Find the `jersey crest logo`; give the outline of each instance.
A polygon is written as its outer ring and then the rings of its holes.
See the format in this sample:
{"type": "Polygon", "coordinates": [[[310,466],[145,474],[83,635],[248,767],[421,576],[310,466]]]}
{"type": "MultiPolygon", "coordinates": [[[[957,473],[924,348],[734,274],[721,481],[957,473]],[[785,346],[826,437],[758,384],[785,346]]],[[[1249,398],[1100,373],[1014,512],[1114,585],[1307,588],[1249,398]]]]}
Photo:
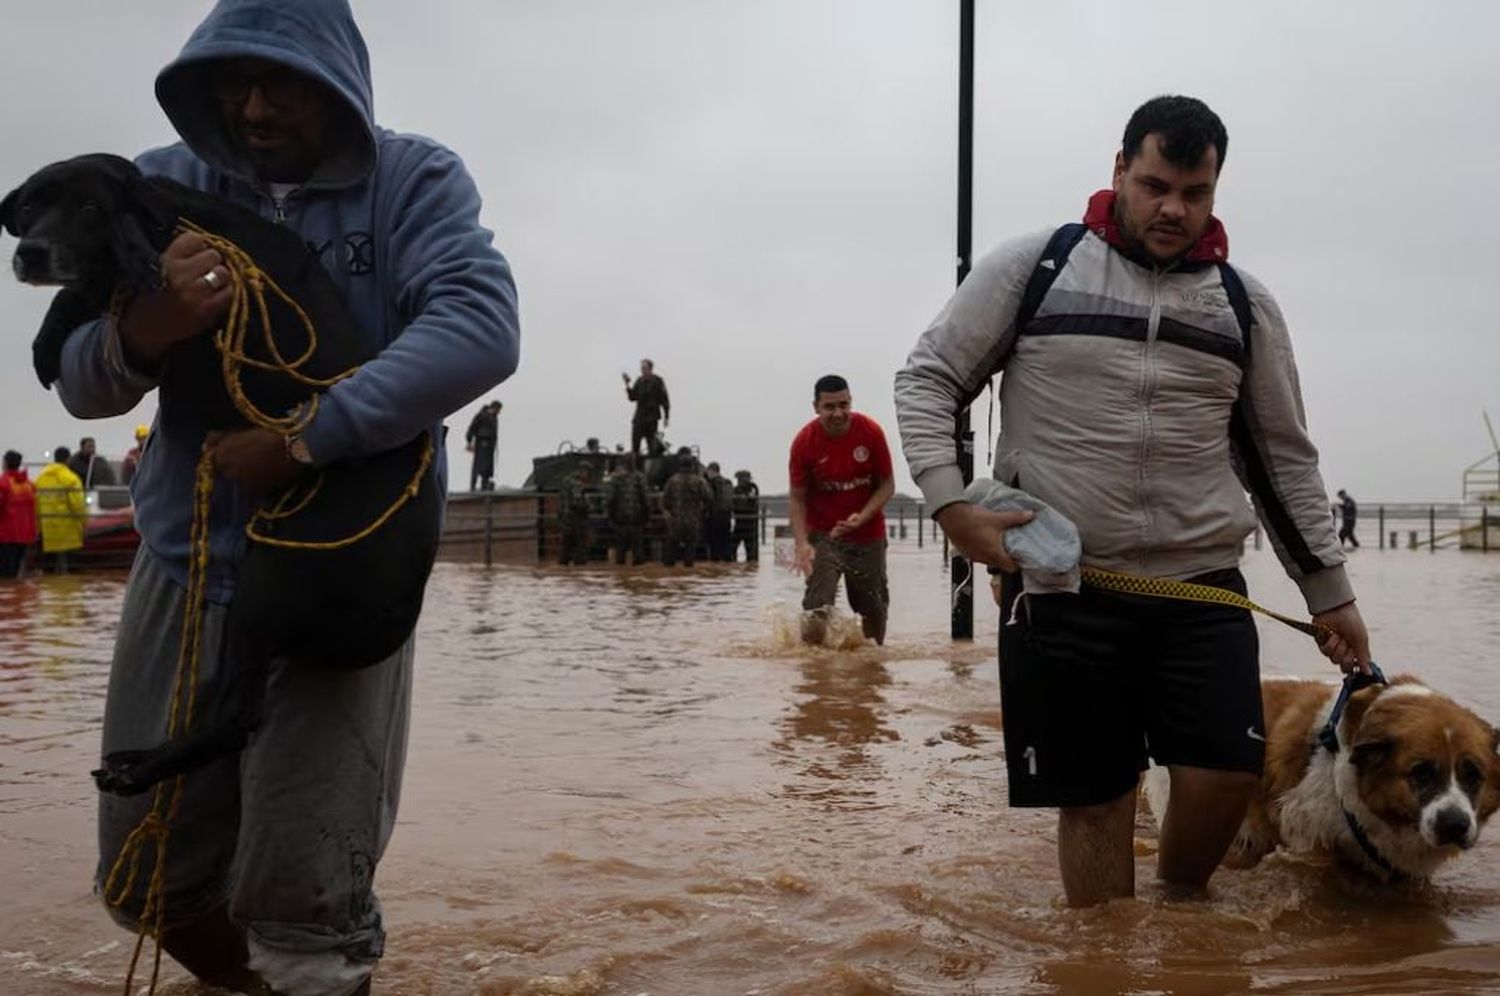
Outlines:
{"type": "Polygon", "coordinates": [[[858,462],[864,462],[868,461],[870,454],[867,447],[860,445],[853,450],[853,457],[858,462]]]}

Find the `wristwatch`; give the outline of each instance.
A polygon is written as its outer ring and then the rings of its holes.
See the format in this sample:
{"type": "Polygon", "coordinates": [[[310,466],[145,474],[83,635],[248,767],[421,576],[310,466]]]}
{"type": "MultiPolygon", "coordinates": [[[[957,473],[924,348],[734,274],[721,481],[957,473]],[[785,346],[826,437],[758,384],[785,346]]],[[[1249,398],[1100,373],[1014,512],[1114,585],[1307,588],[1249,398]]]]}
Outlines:
{"type": "Polygon", "coordinates": [[[300,465],[310,467],[313,463],[313,459],[307,444],[300,434],[284,436],[285,446],[285,451],[289,459],[300,465]]]}

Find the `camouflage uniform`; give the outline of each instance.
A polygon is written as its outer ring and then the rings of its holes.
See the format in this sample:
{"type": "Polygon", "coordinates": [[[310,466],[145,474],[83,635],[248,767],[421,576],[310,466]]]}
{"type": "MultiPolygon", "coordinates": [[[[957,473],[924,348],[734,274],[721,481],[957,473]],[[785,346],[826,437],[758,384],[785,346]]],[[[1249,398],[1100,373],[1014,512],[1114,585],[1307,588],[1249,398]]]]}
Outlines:
{"type": "Polygon", "coordinates": [[[560,562],[565,565],[570,563],[583,564],[588,561],[590,542],[589,517],[590,509],[586,492],[588,485],[577,470],[563,478],[558,491],[558,513],[561,538],[561,551],[560,562]]]}
{"type": "Polygon", "coordinates": [[[710,559],[714,561],[733,561],[732,530],[733,486],[729,480],[721,475],[706,479],[711,496],[706,519],[707,537],[710,559]]]}
{"type": "Polygon", "coordinates": [[[707,482],[696,469],[685,468],[678,471],[667,483],[662,495],[662,506],[668,517],[667,537],[663,560],[670,567],[681,556],[686,566],[692,566],[702,539],[702,530],[705,511],[713,499],[707,482]]]}
{"type": "Polygon", "coordinates": [[[625,564],[627,550],[631,553],[633,563],[638,565],[645,560],[644,532],[650,516],[650,497],[644,472],[623,470],[609,479],[606,495],[606,512],[612,529],[616,551],[616,563],[625,564]]]}
{"type": "Polygon", "coordinates": [[[759,489],[747,472],[738,472],[733,494],[734,518],[733,531],[728,560],[736,560],[739,544],[744,543],[747,562],[758,562],[759,516],[759,489]]]}

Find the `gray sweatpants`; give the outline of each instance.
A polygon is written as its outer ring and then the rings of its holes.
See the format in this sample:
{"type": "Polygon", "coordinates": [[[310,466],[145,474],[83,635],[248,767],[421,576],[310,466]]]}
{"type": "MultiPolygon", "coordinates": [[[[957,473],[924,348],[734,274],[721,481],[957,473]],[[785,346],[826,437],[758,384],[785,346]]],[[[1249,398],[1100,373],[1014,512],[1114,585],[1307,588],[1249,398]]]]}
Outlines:
{"type": "MultiPolygon", "coordinates": [[[[392,658],[362,670],[294,668],[279,660],[271,670],[263,724],[240,755],[226,758],[186,776],[182,808],[169,839],[166,896],[167,923],[186,921],[226,903],[232,919],[246,929],[255,965],[279,991],[276,975],[327,978],[327,988],[286,985],[285,990],[340,992],[369,971],[382,953],[384,934],[372,877],[394,826],[405,754],[409,714],[413,645],[410,639],[392,658]]],[[[126,592],[105,707],[102,753],[153,746],[163,741],[176,667],[185,593],[143,546],[136,558],[126,592]]],[[[98,884],[103,883],[127,835],[149,809],[153,792],[130,798],[100,794],[98,884]]],[[[214,694],[221,662],[216,656],[228,608],[209,604],[205,618],[199,697],[214,694]]],[[[132,929],[141,906],[151,852],[149,845],[136,893],[111,914],[132,929]]]]}

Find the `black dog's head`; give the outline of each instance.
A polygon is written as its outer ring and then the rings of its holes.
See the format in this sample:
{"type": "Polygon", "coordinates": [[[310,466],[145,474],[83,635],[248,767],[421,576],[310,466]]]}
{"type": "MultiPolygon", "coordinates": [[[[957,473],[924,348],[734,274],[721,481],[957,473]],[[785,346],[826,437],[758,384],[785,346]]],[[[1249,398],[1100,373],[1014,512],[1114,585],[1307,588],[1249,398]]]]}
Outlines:
{"type": "Polygon", "coordinates": [[[159,281],[158,257],[176,217],[164,217],[136,167],[128,159],[102,154],[79,157],[42,168],[0,201],[0,225],[20,239],[13,258],[13,269],[18,279],[29,284],[60,286],[91,294],[110,290],[120,281],[142,290],[154,288],[159,281]]]}

